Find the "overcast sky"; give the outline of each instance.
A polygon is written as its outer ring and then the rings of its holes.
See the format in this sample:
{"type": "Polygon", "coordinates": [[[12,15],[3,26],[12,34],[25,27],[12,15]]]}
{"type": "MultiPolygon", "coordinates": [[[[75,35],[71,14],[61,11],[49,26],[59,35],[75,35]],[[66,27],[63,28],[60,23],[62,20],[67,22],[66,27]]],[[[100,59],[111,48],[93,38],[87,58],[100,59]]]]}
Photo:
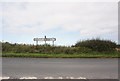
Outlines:
{"type": "MultiPolygon", "coordinates": [[[[18,43],[35,44],[35,41],[34,43],[33,38],[38,37],[40,38],[45,36],[45,35],[50,38],[50,37],[54,37],[57,39],[55,43],[57,45],[67,45],[65,46],[74,45],[77,41],[82,40],[84,40],[94,38],[108,39],[117,42],[118,40],[118,3],[114,2],[71,2],[73,3],[66,2],[62,2],[58,3],[54,2],[20,2],[14,3],[9,2],[5,3],[0,3],[0,26],[2,26],[2,34],[2,38],[1,40],[7,41],[13,43],[18,43]]],[[[45,42],[39,42],[39,44],[43,44],[45,42]]],[[[49,43],[53,43],[51,42],[46,42],[49,43]]]]}

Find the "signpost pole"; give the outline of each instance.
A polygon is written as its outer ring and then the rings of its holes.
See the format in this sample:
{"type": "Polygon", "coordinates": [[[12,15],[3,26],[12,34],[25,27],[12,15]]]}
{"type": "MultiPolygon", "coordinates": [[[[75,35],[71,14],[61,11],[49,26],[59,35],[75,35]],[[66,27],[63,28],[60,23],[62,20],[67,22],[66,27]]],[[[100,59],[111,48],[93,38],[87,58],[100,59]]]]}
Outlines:
{"type": "Polygon", "coordinates": [[[53,47],[54,45],[54,40],[53,42],[53,47]]]}
{"type": "Polygon", "coordinates": [[[36,50],[38,50],[38,40],[36,40],[36,50]]]}
{"type": "Polygon", "coordinates": [[[46,40],[45,42],[45,48],[46,46],[46,40]]]}
{"type": "Polygon", "coordinates": [[[46,35],[45,38],[44,42],[45,40],[45,48],[46,46],[46,35]]]}
{"type": "Polygon", "coordinates": [[[38,41],[36,41],[36,47],[38,45],[38,41]]]}

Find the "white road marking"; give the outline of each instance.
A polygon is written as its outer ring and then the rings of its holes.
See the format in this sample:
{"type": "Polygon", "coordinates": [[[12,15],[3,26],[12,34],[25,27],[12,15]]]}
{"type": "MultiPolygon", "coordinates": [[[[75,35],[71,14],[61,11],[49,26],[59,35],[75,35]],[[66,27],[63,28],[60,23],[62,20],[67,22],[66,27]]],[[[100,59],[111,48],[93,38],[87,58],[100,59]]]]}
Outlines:
{"type": "Polygon", "coordinates": [[[58,77],[58,79],[63,79],[63,77],[58,77]]]}
{"type": "Polygon", "coordinates": [[[77,77],[79,78],[75,78],[78,79],[87,79],[84,77],[77,77]]]}
{"type": "Polygon", "coordinates": [[[74,79],[74,77],[70,77],[70,79],[74,79]]]}
{"type": "Polygon", "coordinates": [[[0,80],[5,79],[9,79],[11,77],[0,77],[0,80]]]}
{"type": "MultiPolygon", "coordinates": [[[[65,77],[67,78],[60,77],[56,78],[58,77],[55,78],[50,76],[51,77],[47,76],[49,77],[45,77],[42,79],[87,79],[84,77],[80,77],[76,78],[72,77],[65,77]]],[[[20,78],[18,79],[39,79],[41,78],[33,77],[22,77],[20,78]]],[[[0,80],[5,79],[10,79],[10,77],[0,77],[0,80]]]]}
{"type": "Polygon", "coordinates": [[[37,79],[37,77],[22,77],[19,79],[37,79]]]}
{"type": "Polygon", "coordinates": [[[55,79],[52,77],[44,77],[44,79],[55,79]]]}

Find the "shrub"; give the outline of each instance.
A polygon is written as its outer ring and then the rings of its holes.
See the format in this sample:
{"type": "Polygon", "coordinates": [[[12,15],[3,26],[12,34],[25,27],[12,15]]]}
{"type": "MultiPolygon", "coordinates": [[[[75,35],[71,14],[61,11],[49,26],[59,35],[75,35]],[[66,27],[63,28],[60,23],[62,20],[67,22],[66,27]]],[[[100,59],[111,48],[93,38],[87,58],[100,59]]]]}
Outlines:
{"type": "Polygon", "coordinates": [[[45,45],[47,46],[41,45],[39,45],[35,46],[37,45],[25,44],[13,44],[6,42],[7,43],[2,43],[2,50],[3,52],[14,53],[34,53],[49,54],[76,54],[87,53],[102,52],[108,53],[110,52],[114,52],[116,47],[116,46],[119,47],[119,46],[115,45],[117,44],[108,40],[93,39],[91,40],[81,41],[76,43],[75,46],[68,47],[66,46],[54,46],[54,47],[50,45],[45,45]]]}
{"type": "Polygon", "coordinates": [[[88,40],[77,42],[75,45],[75,47],[85,47],[93,50],[94,51],[102,52],[105,51],[110,51],[108,52],[114,51],[114,50],[116,47],[116,43],[113,42],[108,40],[107,40],[93,39],[92,40],[88,40]]]}

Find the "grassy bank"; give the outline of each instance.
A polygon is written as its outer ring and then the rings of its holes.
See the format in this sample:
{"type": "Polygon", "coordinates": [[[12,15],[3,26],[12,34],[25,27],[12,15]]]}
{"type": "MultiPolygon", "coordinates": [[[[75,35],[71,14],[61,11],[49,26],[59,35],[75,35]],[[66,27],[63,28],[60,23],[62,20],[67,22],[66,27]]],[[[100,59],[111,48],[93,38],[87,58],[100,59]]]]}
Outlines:
{"type": "Polygon", "coordinates": [[[4,53],[3,52],[2,57],[24,57],[28,58],[26,57],[37,58],[117,58],[118,56],[118,54],[98,54],[100,53],[96,54],[45,54],[31,53],[4,53]]]}

